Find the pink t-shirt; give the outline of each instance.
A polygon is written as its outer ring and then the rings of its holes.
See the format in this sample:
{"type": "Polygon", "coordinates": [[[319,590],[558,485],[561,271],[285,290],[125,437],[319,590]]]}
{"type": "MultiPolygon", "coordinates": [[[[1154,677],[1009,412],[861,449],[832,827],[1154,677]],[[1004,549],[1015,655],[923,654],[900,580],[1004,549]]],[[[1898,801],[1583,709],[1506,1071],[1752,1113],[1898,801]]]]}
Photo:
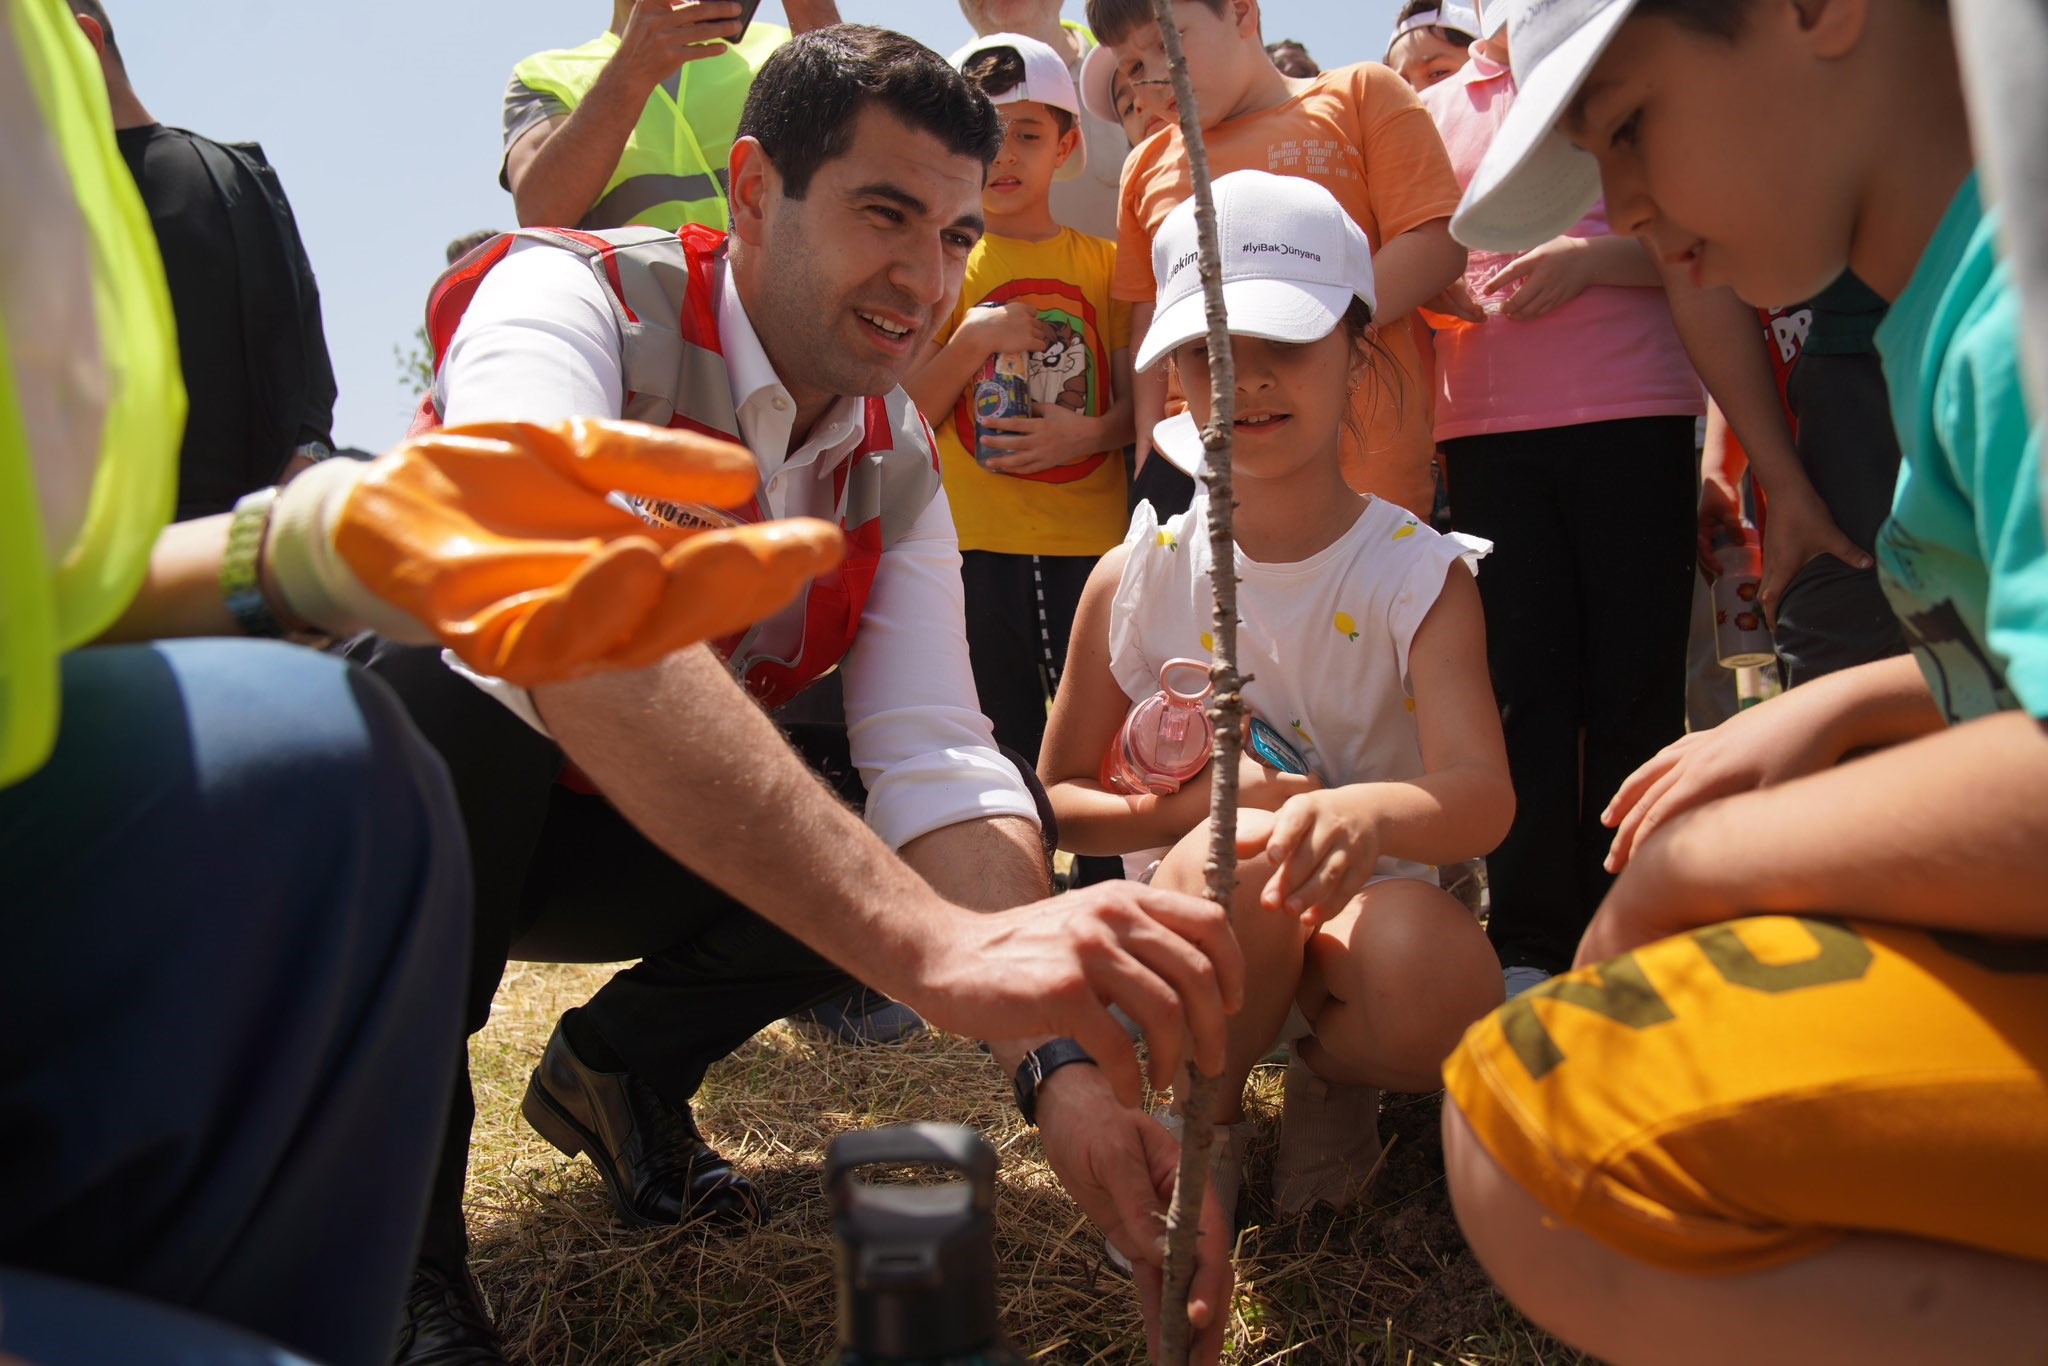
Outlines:
{"type": "MultiPolygon", "coordinates": [[[[1437,440],[1649,416],[1702,414],[1702,391],[1672,323],[1663,290],[1649,287],[1591,286],[1567,304],[1534,321],[1515,321],[1496,312],[1509,296],[1481,296],[1480,285],[1515,256],[1474,249],[1464,278],[1468,289],[1490,316],[1483,325],[1453,321],[1435,334],[1435,436],[1437,440]]],[[[1420,98],[1438,125],[1461,187],[1467,187],[1514,100],[1516,88],[1510,71],[1475,52],[1463,71],[1423,92],[1420,98]]],[[[1569,236],[1584,238],[1612,235],[1602,203],[1570,230],[1569,236]]]]}

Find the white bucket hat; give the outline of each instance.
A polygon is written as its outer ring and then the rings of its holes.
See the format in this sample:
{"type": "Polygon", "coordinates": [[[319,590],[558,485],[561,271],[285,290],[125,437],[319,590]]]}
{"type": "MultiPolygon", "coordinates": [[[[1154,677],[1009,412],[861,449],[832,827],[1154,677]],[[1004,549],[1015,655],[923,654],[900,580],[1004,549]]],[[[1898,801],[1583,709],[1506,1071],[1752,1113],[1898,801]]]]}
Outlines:
{"type": "Polygon", "coordinates": [[[1595,205],[1602,191],[1596,159],[1571,144],[1556,126],[1612,38],[1632,11],[1637,0],[1522,0],[1508,7],[1517,97],[1468,187],[1450,225],[1454,238],[1469,247],[1498,251],[1520,251],[1565,233],[1595,205]]]}
{"type": "MultiPolygon", "coordinates": [[[[1218,178],[1213,186],[1229,332],[1272,341],[1303,343],[1317,340],[1335,329],[1355,297],[1377,309],[1368,239],[1327,189],[1308,179],[1244,169],[1218,178]]],[[[1167,215],[1152,243],[1158,308],[1135,361],[1137,370],[1149,369],[1173,349],[1207,332],[1193,202],[1190,198],[1167,215]]]]}
{"type": "MultiPolygon", "coordinates": [[[[1014,33],[997,33],[975,39],[952,55],[950,61],[956,70],[962,70],[973,57],[988,50],[1009,48],[1017,52],[1024,63],[1024,78],[1020,84],[1004,94],[988,97],[998,107],[1023,101],[1033,101],[1064,110],[1074,117],[1077,129],[1083,109],[1072,76],[1062,58],[1050,46],[1037,39],[1014,33]]],[[[1055,171],[1055,181],[1071,181],[1082,175],[1086,165],[1086,145],[1079,141],[1070,157],[1055,171]]]]}

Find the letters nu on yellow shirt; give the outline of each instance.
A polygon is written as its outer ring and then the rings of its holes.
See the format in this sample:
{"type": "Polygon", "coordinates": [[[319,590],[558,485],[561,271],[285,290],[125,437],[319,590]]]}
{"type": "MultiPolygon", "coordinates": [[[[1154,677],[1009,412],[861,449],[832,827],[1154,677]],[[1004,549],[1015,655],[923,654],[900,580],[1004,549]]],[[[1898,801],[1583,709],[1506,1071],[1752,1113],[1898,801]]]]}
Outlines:
{"type": "MultiPolygon", "coordinates": [[[[937,340],[944,345],[971,308],[1021,301],[1031,304],[1056,332],[1056,341],[1029,359],[1029,385],[1035,404],[1058,404],[1085,415],[1098,416],[1115,404],[1113,355],[1130,346],[1130,305],[1111,298],[1115,245],[1068,229],[1043,243],[991,235],[982,238],[970,258],[958,306],[937,340]]],[[[984,469],[974,458],[973,384],[993,370],[993,356],[959,396],[937,432],[945,486],[962,549],[1014,554],[1097,556],[1120,543],[1127,525],[1124,452],[1106,450],[1076,464],[1024,477],[984,469]]]]}

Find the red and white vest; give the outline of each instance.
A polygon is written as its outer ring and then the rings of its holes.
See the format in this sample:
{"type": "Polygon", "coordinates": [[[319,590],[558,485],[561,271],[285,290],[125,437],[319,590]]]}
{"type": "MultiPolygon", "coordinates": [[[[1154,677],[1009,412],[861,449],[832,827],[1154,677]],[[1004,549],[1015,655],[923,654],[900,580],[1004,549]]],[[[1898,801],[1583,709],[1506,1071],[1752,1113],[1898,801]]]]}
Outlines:
{"type": "MultiPolygon", "coordinates": [[[[436,379],[408,435],[439,427],[445,408],[440,364],[481,281],[521,238],[571,252],[587,262],[611,304],[622,340],[623,417],[743,443],[716,320],[726,266],[725,234],[692,224],[676,233],[638,227],[597,232],[536,228],[500,235],[475,248],[440,277],[428,298],[427,329],[435,358],[436,379]]],[[[773,711],[836,667],[854,641],[883,553],[921,517],[941,488],[940,468],[932,429],[900,387],[864,402],[864,431],[859,443],[834,472],[838,519],[847,541],[847,555],[838,569],[817,579],[784,614],[802,614],[800,645],[790,657],[770,657],[760,646],[762,626],[718,643],[735,674],[760,703],[773,711]]],[[[734,513],[742,522],[760,519],[758,501],[734,513]]],[[[768,637],[789,639],[796,633],[779,630],[768,637]]]]}

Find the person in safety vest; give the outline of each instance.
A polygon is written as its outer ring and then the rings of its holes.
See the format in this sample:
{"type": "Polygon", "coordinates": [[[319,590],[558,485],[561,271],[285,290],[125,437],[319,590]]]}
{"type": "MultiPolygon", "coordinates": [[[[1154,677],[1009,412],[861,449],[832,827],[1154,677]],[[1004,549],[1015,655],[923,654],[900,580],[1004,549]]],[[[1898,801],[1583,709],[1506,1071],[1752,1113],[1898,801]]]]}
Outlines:
{"type": "MultiPolygon", "coordinates": [[[[573,226],[594,230],[640,225],[674,230],[689,222],[726,229],[726,165],[747,91],[765,59],[791,37],[791,29],[754,21],[741,37],[741,5],[730,0],[614,0],[608,32],[578,47],[534,54],[515,66],[504,98],[501,186],[511,192],[521,226],[573,226]]],[[[798,33],[839,23],[836,0],[786,0],[785,10],[798,33]]]]}
{"type": "MultiPolygon", "coordinates": [[[[437,652],[370,641],[357,647],[448,761],[470,835],[478,914],[469,1026],[482,1027],[506,959],[638,962],[561,1020],[523,1097],[523,1116],[548,1141],[599,1166],[624,1223],[753,1226],[765,1216],[759,1193],[698,1132],[689,1105],[707,1069],[764,1026],[859,979],[910,1005],[942,1029],[988,1040],[1074,1196],[1142,1266],[1155,1266],[1177,1144],[1141,1111],[1131,1041],[1100,1002],[1117,1001],[1150,1035],[1155,1076],[1172,1077],[1188,1052],[1220,1065],[1225,1013],[1241,1000],[1242,962],[1217,907],[1121,882],[1049,899],[1048,820],[1029,760],[999,752],[976,698],[966,646],[959,554],[930,431],[899,382],[952,308],[982,225],[982,186],[1001,137],[996,110],[941,57],[903,35],[849,24],[798,36],[767,59],[749,97],[729,165],[733,230],[526,230],[476,247],[440,279],[428,308],[438,372],[419,424],[621,416],[744,441],[762,473],[754,501],[721,513],[699,499],[641,498],[633,505],[656,526],[692,528],[808,514],[840,525],[848,554],[789,611],[638,672],[538,688],[510,688],[487,668],[449,669],[437,652]]],[[[410,1362],[489,1361],[495,1349],[467,1272],[462,1196],[471,1100],[460,1085],[413,1296],[410,1362]]]]}
{"type": "Polygon", "coordinates": [[[47,1364],[282,1358],[223,1322],[339,1366],[387,1362],[413,1260],[456,1052],[471,925],[469,871],[448,774],[383,684],[339,659],[262,636],[371,629],[448,649],[474,666],[540,686],[645,662],[773,613],[843,553],[839,530],[820,520],[703,532],[651,527],[607,501],[612,489],[722,507],[751,496],[756,467],[739,447],[694,434],[592,420],[443,429],[371,463],[333,461],[212,517],[171,525],[184,408],[170,296],[144,205],[122,160],[93,50],[64,0],[0,0],[0,870],[0,1355],[47,1364]]]}

